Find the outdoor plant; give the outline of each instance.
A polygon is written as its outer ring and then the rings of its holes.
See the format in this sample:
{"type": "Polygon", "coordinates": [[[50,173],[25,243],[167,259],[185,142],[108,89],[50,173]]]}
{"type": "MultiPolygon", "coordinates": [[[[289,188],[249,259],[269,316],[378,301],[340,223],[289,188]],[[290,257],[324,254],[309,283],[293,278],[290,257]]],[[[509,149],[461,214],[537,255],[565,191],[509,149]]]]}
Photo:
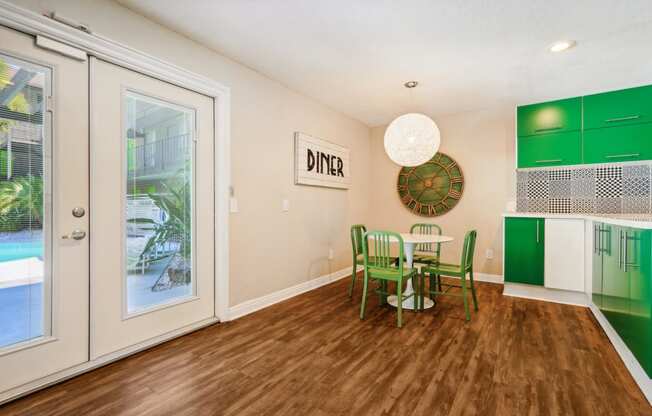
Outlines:
{"type": "Polygon", "coordinates": [[[41,228],[43,219],[43,182],[41,177],[27,176],[12,179],[0,181],[0,231],[17,231],[27,228],[41,228]]]}
{"type": "Polygon", "coordinates": [[[180,284],[189,283],[191,278],[191,252],[192,248],[191,217],[191,192],[190,181],[186,176],[186,171],[182,169],[175,178],[166,182],[161,182],[161,191],[148,193],[149,198],[153,200],[154,204],[166,214],[163,222],[159,223],[147,218],[137,218],[129,221],[133,223],[144,224],[150,224],[154,231],[144,247],[140,256],[140,262],[147,260],[154,261],[170,256],[169,252],[156,258],[151,258],[151,254],[156,251],[156,246],[171,242],[178,245],[170,260],[167,270],[169,281],[173,284],[180,284]]]}

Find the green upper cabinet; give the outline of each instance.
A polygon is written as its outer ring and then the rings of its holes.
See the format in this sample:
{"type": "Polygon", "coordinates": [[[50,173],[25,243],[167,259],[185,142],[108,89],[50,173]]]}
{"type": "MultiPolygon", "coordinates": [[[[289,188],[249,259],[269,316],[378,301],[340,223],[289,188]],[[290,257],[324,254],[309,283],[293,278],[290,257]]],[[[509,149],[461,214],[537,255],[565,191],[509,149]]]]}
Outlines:
{"type": "Polygon", "coordinates": [[[559,133],[580,130],[582,126],[582,98],[572,98],[548,102],[523,106],[519,106],[517,110],[517,132],[519,137],[555,133],[559,133]]]}
{"type": "Polygon", "coordinates": [[[505,218],[505,252],[504,279],[508,282],[532,284],[542,286],[544,281],[544,219],[538,218],[505,218]]]}
{"type": "Polygon", "coordinates": [[[607,128],[593,129],[584,131],[584,163],[608,163],[641,160],[648,160],[652,159],[652,123],[647,124],[629,125],[613,128],[607,128]]]}
{"type": "Polygon", "coordinates": [[[518,138],[518,159],[517,163],[519,168],[539,167],[565,165],[582,164],[582,136],[580,131],[563,133],[554,133],[543,135],[526,136],[518,138]]]}
{"type": "Polygon", "coordinates": [[[615,91],[586,96],[584,98],[584,129],[588,129],[619,126],[624,125],[652,122],[652,85],[615,91]]]}

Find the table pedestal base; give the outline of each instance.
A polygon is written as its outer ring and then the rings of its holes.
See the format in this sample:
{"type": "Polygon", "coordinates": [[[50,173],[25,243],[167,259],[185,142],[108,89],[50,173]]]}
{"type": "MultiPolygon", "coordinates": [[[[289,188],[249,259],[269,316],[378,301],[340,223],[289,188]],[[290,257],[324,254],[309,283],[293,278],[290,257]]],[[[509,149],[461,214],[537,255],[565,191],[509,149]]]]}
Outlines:
{"type": "MultiPolygon", "coordinates": [[[[415,304],[415,300],[413,296],[411,298],[404,300],[402,304],[402,308],[405,309],[416,310],[415,304]]],[[[397,307],[398,303],[398,299],[396,295],[389,295],[387,301],[392,306],[397,307]]],[[[430,299],[426,297],[424,300],[424,309],[428,309],[434,307],[434,302],[430,299]]]]}

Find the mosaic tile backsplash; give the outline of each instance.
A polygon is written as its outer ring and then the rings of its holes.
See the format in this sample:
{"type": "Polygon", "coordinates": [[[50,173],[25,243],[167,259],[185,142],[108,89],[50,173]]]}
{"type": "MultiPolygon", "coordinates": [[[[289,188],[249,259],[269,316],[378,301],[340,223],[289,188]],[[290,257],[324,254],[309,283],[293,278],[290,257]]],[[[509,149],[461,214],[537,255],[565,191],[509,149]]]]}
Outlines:
{"type": "Polygon", "coordinates": [[[644,164],[610,165],[602,165],[594,167],[570,167],[555,169],[527,170],[517,172],[517,212],[570,213],[593,213],[626,214],[651,213],[651,163],[644,164]]]}

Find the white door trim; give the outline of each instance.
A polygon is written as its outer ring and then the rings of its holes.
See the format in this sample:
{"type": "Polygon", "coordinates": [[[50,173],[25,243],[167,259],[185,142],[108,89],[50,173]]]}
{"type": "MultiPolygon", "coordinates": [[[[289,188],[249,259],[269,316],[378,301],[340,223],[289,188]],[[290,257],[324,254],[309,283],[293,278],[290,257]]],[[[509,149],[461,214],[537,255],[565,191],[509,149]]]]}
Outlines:
{"type": "Polygon", "coordinates": [[[228,320],[229,290],[229,200],[230,174],[230,89],[224,85],[204,76],[191,72],[176,65],[94,33],[90,34],[68,26],[15,5],[4,0],[0,0],[0,24],[29,34],[40,35],[56,40],[85,51],[91,55],[141,73],[214,98],[215,146],[215,310],[215,316],[222,321],[228,320]]]}

